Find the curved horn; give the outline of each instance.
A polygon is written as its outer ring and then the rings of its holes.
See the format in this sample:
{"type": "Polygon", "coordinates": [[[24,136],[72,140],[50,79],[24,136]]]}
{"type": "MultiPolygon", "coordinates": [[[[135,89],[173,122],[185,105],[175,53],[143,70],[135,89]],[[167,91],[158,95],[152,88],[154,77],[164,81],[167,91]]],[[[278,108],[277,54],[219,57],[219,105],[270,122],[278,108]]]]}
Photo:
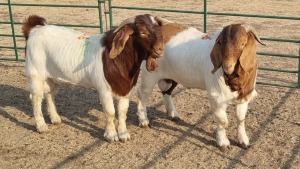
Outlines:
{"type": "Polygon", "coordinates": [[[247,32],[250,32],[248,31],[252,32],[256,40],[262,45],[266,46],[267,45],[263,43],[260,39],[256,30],[251,26],[243,24],[242,26],[246,29],[247,32]]]}
{"type": "Polygon", "coordinates": [[[114,33],[118,31],[119,31],[119,29],[123,27],[125,25],[130,23],[134,23],[135,22],[135,18],[137,17],[132,17],[130,18],[129,18],[125,20],[115,29],[114,33]]]}
{"type": "Polygon", "coordinates": [[[173,23],[173,22],[164,18],[157,16],[154,18],[159,22],[161,26],[164,25],[168,24],[173,23]]]}

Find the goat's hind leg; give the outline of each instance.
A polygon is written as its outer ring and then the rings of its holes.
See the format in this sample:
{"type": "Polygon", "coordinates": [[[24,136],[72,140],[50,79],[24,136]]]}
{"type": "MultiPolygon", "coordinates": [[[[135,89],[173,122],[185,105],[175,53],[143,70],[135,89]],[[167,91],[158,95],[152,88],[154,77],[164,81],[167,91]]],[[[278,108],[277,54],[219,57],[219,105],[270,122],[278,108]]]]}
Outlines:
{"type": "Polygon", "coordinates": [[[239,143],[242,148],[247,149],[249,146],[249,139],[246,133],[245,126],[245,118],[248,108],[248,102],[244,102],[246,103],[238,104],[236,106],[236,110],[237,128],[237,135],[239,143]]]}
{"type": "Polygon", "coordinates": [[[173,101],[172,96],[171,97],[172,92],[177,85],[178,83],[172,80],[168,79],[163,79],[158,82],[158,86],[163,94],[164,102],[167,112],[173,121],[179,121],[180,119],[177,111],[174,105],[173,101]]]}
{"type": "Polygon", "coordinates": [[[33,112],[36,124],[37,131],[40,133],[44,133],[48,131],[48,127],[46,123],[45,122],[42,111],[42,103],[44,91],[43,89],[44,85],[44,81],[39,78],[35,76],[31,76],[29,77],[30,85],[30,89],[32,104],[33,108],[33,112]]]}
{"type": "Polygon", "coordinates": [[[50,118],[52,124],[61,124],[61,119],[57,112],[55,104],[55,95],[57,90],[57,86],[51,79],[47,79],[45,84],[44,87],[44,91],[46,98],[48,114],[49,114],[50,118]]]}

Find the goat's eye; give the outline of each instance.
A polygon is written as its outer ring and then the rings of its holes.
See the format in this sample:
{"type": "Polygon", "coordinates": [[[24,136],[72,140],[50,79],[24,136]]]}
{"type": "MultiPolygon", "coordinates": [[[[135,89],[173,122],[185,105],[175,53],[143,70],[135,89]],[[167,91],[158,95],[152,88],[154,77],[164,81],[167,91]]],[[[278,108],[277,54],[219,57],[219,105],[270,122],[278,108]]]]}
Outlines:
{"type": "Polygon", "coordinates": [[[140,32],[141,35],[147,35],[146,32],[140,32]]]}
{"type": "Polygon", "coordinates": [[[241,46],[242,50],[244,48],[246,44],[242,44],[241,46]]]}

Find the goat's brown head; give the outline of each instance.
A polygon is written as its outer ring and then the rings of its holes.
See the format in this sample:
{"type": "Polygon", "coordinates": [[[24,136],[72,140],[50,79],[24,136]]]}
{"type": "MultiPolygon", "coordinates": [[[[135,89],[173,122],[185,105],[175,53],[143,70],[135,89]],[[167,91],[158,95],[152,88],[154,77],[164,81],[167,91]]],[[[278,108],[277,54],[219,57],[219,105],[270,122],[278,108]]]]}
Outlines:
{"type": "Polygon", "coordinates": [[[140,59],[147,60],[147,71],[154,71],[157,67],[156,58],[163,56],[164,46],[162,34],[160,28],[161,22],[157,20],[154,16],[147,14],[143,15],[139,15],[128,19],[122,22],[114,31],[115,36],[114,36],[110,52],[109,54],[111,59],[117,57],[123,50],[127,42],[131,41],[133,46],[140,58],[140,59]]]}
{"type": "Polygon", "coordinates": [[[256,56],[256,47],[255,40],[259,42],[260,44],[265,45],[260,40],[254,28],[250,26],[239,24],[233,24],[225,27],[222,31],[216,40],[215,44],[211,53],[211,60],[215,68],[212,71],[213,75],[222,65],[223,70],[225,74],[230,75],[234,72],[236,66],[240,65],[245,72],[257,65],[252,61],[257,59],[251,58],[256,56]]]}

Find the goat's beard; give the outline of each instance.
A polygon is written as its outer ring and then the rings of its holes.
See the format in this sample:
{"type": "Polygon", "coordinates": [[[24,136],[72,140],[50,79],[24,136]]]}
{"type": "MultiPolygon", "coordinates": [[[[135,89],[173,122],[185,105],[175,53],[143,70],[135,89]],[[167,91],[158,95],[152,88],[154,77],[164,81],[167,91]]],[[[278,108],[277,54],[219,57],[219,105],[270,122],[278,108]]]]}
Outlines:
{"type": "Polygon", "coordinates": [[[233,74],[227,75],[229,74],[224,73],[225,84],[230,87],[231,91],[236,91],[240,90],[239,76],[237,74],[233,74]]]}
{"type": "Polygon", "coordinates": [[[152,72],[156,70],[158,66],[157,63],[156,58],[155,58],[151,56],[146,60],[146,67],[149,72],[152,72]]]}

